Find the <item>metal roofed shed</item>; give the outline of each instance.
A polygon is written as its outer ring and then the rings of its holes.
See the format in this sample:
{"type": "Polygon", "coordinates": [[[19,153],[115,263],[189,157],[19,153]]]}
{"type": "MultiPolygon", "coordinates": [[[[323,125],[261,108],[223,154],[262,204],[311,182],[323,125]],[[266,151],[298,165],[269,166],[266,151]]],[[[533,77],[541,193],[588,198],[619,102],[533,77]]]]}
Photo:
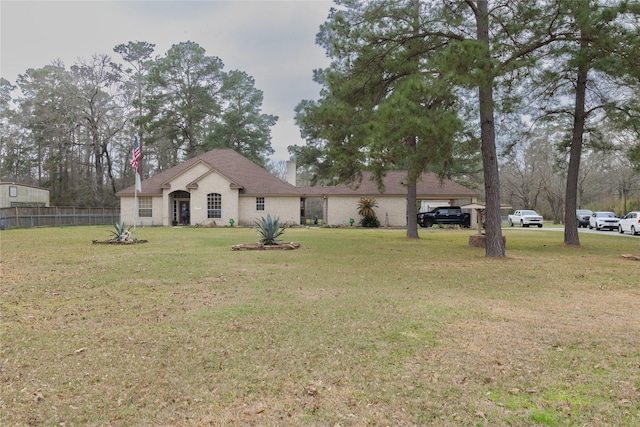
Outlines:
{"type": "Polygon", "coordinates": [[[46,207],[50,206],[50,190],[45,188],[13,182],[0,182],[0,208],[11,207],[46,207]]]}

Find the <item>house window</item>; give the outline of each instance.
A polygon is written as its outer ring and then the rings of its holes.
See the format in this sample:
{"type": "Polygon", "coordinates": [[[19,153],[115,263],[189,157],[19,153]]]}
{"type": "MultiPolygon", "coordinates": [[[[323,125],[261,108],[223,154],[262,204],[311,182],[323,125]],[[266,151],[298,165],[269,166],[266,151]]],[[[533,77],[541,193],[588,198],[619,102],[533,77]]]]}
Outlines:
{"type": "Polygon", "coordinates": [[[207,218],[218,219],[222,218],[222,215],[221,211],[222,207],[221,202],[221,195],[218,193],[211,193],[207,195],[207,218]]]}
{"type": "Polygon", "coordinates": [[[138,200],[138,216],[143,218],[148,217],[152,217],[152,198],[150,197],[139,197],[138,200]]]}
{"type": "Polygon", "coordinates": [[[9,186],[9,197],[17,197],[17,187],[15,186],[9,186]]]}
{"type": "Polygon", "coordinates": [[[256,197],[256,210],[259,211],[264,211],[265,209],[265,201],[264,197],[256,197]]]}

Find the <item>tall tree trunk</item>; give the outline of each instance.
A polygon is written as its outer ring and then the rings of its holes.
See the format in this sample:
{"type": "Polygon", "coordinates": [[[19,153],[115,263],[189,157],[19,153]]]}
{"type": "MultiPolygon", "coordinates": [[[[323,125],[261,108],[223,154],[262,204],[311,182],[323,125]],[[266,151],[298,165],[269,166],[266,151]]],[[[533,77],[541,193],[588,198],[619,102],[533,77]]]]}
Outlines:
{"type": "Polygon", "coordinates": [[[476,12],[477,34],[477,39],[485,45],[485,62],[483,68],[483,76],[479,84],[479,98],[481,133],[481,145],[484,173],[486,205],[486,257],[506,257],[506,252],[501,230],[500,199],[500,188],[499,169],[495,141],[495,133],[493,87],[494,78],[491,63],[491,54],[489,41],[488,0],[478,0],[476,12]]]}
{"type": "Polygon", "coordinates": [[[113,168],[109,153],[107,149],[106,144],[104,148],[103,146],[103,154],[106,160],[107,170],[107,175],[109,179],[109,181],[111,185],[111,190],[112,192],[114,196],[117,191],[116,180],[113,173],[113,168]]]}
{"type": "MultiPolygon", "coordinates": [[[[406,237],[409,238],[418,239],[419,235],[417,229],[417,187],[416,178],[412,178],[407,184],[407,204],[406,208],[407,218],[407,228],[406,237]]],[[[412,0],[413,22],[413,35],[418,36],[420,29],[420,7],[419,0],[412,0]]],[[[415,157],[417,149],[418,139],[416,136],[411,136],[406,139],[405,143],[415,157]]],[[[418,55],[415,55],[416,60],[411,63],[416,73],[419,69],[418,55]]],[[[412,170],[408,170],[408,177],[415,176],[412,170]]]]}
{"type": "Polygon", "coordinates": [[[103,206],[104,197],[103,192],[104,174],[102,152],[102,148],[100,142],[99,130],[92,119],[90,122],[90,130],[93,144],[94,162],[95,171],[94,182],[95,199],[94,200],[95,206],[103,206]]]}
{"type": "Polygon", "coordinates": [[[406,238],[419,238],[417,230],[417,185],[414,179],[410,184],[407,185],[407,205],[406,209],[407,215],[407,231],[406,238]]]}
{"type": "MultiPolygon", "coordinates": [[[[584,132],[585,120],[585,103],[588,69],[587,63],[579,64],[576,88],[575,101],[574,119],[570,151],[570,156],[567,177],[564,220],[565,224],[564,235],[564,243],[568,245],[580,245],[576,216],[578,183],[584,132]]],[[[583,40],[581,46],[581,50],[587,49],[587,42],[583,40]]]]}

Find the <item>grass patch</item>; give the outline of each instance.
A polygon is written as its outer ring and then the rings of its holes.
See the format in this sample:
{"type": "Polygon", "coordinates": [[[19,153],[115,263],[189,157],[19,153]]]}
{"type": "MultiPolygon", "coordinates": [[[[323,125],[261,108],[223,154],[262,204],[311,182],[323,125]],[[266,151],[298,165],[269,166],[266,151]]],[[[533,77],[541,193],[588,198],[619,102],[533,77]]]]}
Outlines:
{"type": "Polygon", "coordinates": [[[239,228],[139,228],[136,236],[150,241],[143,245],[92,245],[90,240],[108,237],[108,227],[79,227],[6,230],[0,233],[2,278],[0,305],[0,424],[5,425],[351,425],[640,425],[638,405],[640,377],[640,286],[636,263],[620,259],[622,253],[640,253],[639,239],[602,235],[581,235],[581,248],[563,247],[561,233],[549,231],[507,230],[507,259],[486,259],[482,250],[467,247],[469,230],[421,230],[421,240],[406,240],[404,230],[293,228],[282,237],[302,244],[295,251],[231,251],[231,245],[257,241],[255,230],[239,228]]]}
{"type": "Polygon", "coordinates": [[[530,418],[534,423],[544,425],[550,426],[554,426],[558,425],[558,421],[559,417],[555,411],[545,410],[543,411],[539,410],[535,410],[530,413],[530,418]]]}

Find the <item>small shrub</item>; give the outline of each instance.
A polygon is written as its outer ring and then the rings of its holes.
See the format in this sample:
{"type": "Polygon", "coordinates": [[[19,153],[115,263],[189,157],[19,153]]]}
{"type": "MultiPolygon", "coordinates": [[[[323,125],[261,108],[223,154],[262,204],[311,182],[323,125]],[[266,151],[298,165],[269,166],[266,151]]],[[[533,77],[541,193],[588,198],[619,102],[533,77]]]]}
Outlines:
{"type": "Polygon", "coordinates": [[[381,226],[380,225],[380,223],[376,216],[372,216],[374,217],[364,217],[359,221],[359,225],[362,227],[369,227],[373,228],[381,226]]]}

